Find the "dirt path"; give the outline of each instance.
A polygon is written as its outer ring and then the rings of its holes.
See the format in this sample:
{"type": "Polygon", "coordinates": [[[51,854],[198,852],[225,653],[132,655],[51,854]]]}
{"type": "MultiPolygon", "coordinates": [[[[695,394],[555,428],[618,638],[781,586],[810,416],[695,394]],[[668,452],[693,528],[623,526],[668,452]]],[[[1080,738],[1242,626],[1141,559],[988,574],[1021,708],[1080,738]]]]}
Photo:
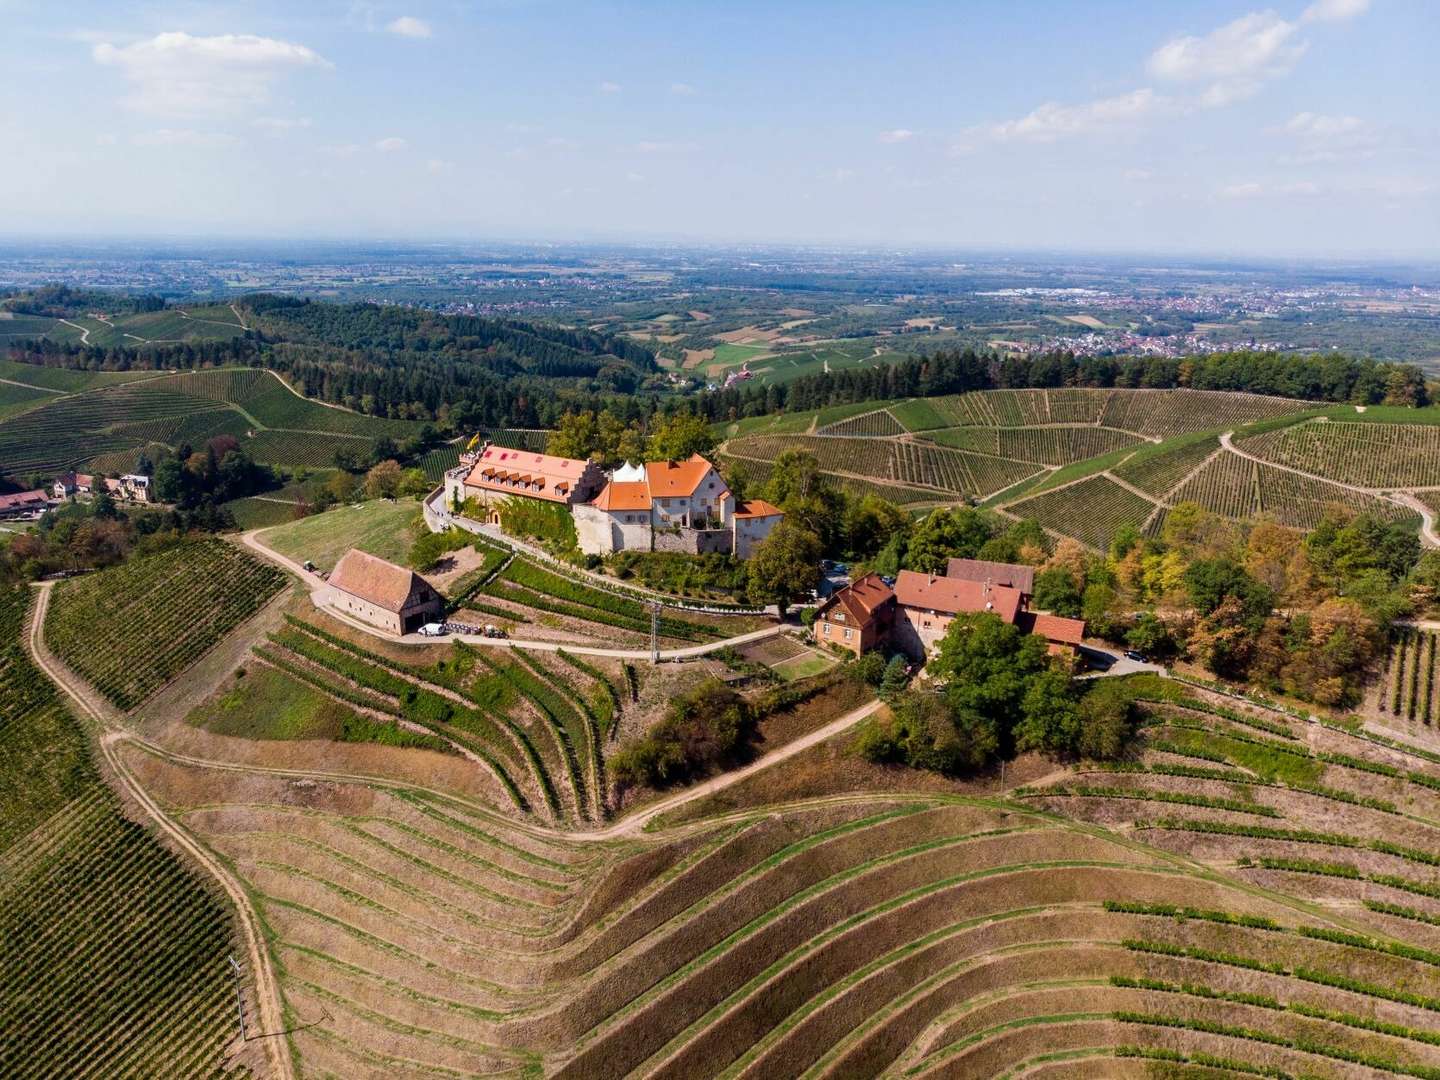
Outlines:
{"type": "Polygon", "coordinates": [[[29,650],[38,667],[78,706],[82,713],[100,726],[99,748],[117,783],[171,841],[197,863],[219,883],[233,904],[248,957],[260,1033],[249,1038],[265,1040],[264,1049],[271,1062],[274,1076],[287,1080],[295,1080],[292,1059],[283,1038],[283,1014],[278,983],[261,932],[259,919],[243,886],[214,855],[171,819],[128,770],[117,753],[117,744],[132,736],[117,726],[120,714],[50,653],[43,640],[43,625],[53,585],[48,582],[38,587],[28,635],[29,650]]]}
{"type": "Polygon", "coordinates": [[[1433,548],[1440,548],[1440,534],[1435,529],[1435,514],[1426,504],[1413,494],[1409,492],[1395,492],[1391,495],[1392,499],[1414,510],[1421,515],[1422,522],[1420,534],[1423,543],[1427,546],[1433,548]]]}
{"type": "Polygon", "coordinates": [[[69,392],[51,388],[43,387],[28,383],[6,378],[0,378],[0,383],[11,385],[61,396],[69,396],[69,392]]]}
{"type": "Polygon", "coordinates": [[[81,339],[81,345],[89,346],[89,336],[90,332],[87,328],[63,318],[56,320],[80,331],[82,336],[81,339]]]}

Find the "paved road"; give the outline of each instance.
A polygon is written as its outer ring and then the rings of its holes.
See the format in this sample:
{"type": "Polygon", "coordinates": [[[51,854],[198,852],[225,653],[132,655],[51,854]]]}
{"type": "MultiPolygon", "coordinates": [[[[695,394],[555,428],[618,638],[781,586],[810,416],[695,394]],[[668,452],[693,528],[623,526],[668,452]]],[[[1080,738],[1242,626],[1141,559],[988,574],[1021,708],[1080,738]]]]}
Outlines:
{"type": "Polygon", "coordinates": [[[277,979],[261,932],[259,919],[243,886],[215,856],[169,816],[132,775],[117,752],[117,744],[131,737],[128,732],[114,726],[116,712],[105,703],[96,704],[94,691],[50,653],[43,639],[43,624],[54,582],[38,586],[28,639],[29,650],[37,666],[102,729],[99,741],[101,752],[116,781],[171,841],[216,879],[233,904],[245,944],[261,1034],[249,1036],[251,1040],[261,1039],[275,1076],[288,1080],[295,1080],[294,1066],[283,1038],[283,1013],[277,979]]]}
{"type": "MultiPolygon", "coordinates": [[[[624,649],[589,646],[563,642],[508,638],[499,639],[470,634],[453,634],[440,638],[410,634],[399,636],[386,633],[357,620],[323,603],[320,597],[324,584],[316,574],[305,571],[300,564],[266,546],[258,539],[258,528],[242,535],[242,542],[253,551],[300,578],[309,590],[312,603],[327,614],[380,640],[412,646],[428,645],[456,640],[475,646],[493,648],[515,648],[552,652],[560,650],[576,655],[648,661],[652,655],[649,649],[624,649]]],[[[779,623],[753,632],[698,645],[659,651],[661,661],[697,658],[727,647],[738,647],[784,633],[786,627],[779,623]]]]}

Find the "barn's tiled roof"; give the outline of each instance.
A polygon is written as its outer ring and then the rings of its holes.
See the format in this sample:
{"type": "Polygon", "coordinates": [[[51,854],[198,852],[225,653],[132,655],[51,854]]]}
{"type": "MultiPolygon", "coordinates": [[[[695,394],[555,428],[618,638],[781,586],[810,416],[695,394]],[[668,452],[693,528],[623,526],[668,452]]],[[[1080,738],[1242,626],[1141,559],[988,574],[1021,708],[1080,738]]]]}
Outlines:
{"type": "Polygon", "coordinates": [[[412,571],[356,549],[351,549],[340,560],[328,578],[329,585],[385,610],[399,613],[412,603],[424,602],[435,593],[424,579],[412,571]]]}
{"type": "Polygon", "coordinates": [[[1014,623],[1022,605],[1022,594],[1018,589],[1002,586],[987,586],[983,583],[902,570],[898,576],[895,591],[899,603],[904,607],[947,614],[969,613],[991,611],[1007,623],[1014,623]]]}

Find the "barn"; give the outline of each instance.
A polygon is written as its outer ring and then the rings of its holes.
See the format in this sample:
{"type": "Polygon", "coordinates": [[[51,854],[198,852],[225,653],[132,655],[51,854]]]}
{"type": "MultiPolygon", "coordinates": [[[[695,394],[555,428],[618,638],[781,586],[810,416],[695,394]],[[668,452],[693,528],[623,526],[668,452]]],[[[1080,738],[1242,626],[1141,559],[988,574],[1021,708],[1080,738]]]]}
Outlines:
{"type": "Polygon", "coordinates": [[[341,558],[327,580],[325,602],[338,611],[396,635],[412,633],[425,623],[442,620],[444,612],[444,599],[424,578],[412,571],[356,549],[351,549],[341,558]]]}

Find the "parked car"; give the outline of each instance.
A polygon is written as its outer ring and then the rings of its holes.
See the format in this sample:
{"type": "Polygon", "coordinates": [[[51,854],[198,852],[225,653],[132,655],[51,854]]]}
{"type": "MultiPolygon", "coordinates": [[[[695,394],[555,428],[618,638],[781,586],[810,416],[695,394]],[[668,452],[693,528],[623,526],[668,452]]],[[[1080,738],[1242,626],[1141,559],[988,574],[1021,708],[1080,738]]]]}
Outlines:
{"type": "Polygon", "coordinates": [[[1147,663],[1149,659],[1142,653],[1135,650],[1126,650],[1123,655],[1128,659],[1136,662],[1147,663]]]}
{"type": "Polygon", "coordinates": [[[306,560],[302,565],[303,569],[308,572],[316,572],[316,566],[312,561],[306,560]]]}
{"type": "Polygon", "coordinates": [[[443,636],[448,631],[445,623],[435,622],[422,625],[417,632],[423,636],[443,636]]]}

